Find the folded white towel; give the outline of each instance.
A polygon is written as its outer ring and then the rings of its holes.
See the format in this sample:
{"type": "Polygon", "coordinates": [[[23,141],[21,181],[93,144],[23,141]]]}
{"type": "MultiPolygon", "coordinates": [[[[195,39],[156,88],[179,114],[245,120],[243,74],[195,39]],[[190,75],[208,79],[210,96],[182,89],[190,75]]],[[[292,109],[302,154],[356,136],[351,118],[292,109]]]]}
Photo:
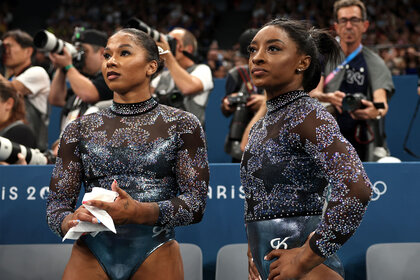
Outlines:
{"type": "MultiPolygon", "coordinates": [[[[93,236],[102,231],[111,231],[116,233],[115,226],[111,216],[104,210],[98,208],[94,206],[84,205],[84,207],[96,217],[101,223],[99,224],[95,224],[88,222],[82,221],[81,220],[77,226],[71,228],[63,238],[62,241],[68,239],[72,239],[76,240],[84,233],[89,233],[93,236]]],[[[82,201],[95,200],[100,200],[106,202],[113,202],[119,194],[116,192],[105,189],[104,188],[94,187],[90,193],[85,193],[82,201]]]]}

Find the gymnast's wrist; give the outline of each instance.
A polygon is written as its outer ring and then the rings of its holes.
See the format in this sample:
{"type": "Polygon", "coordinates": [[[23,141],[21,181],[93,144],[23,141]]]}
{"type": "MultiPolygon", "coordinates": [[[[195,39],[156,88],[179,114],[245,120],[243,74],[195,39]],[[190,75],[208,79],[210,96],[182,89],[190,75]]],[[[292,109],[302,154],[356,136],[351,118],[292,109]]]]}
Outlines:
{"type": "Polygon", "coordinates": [[[135,213],[133,216],[133,223],[139,224],[154,225],[155,225],[158,219],[159,215],[159,207],[157,203],[155,202],[139,202],[137,200],[135,205],[136,207],[135,213]]]}
{"type": "Polygon", "coordinates": [[[318,265],[324,262],[325,258],[312,249],[313,246],[310,245],[310,241],[313,237],[309,239],[308,239],[302,247],[302,251],[299,255],[299,260],[300,264],[305,271],[309,271],[318,265]]]}

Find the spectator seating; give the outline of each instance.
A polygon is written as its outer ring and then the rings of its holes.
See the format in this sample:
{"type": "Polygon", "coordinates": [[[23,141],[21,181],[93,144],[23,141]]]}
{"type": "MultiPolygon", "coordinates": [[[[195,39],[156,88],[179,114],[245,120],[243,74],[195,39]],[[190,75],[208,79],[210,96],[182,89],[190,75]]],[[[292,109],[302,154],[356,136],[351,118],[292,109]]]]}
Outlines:
{"type": "Polygon", "coordinates": [[[203,280],[203,259],[202,252],[200,247],[194,244],[190,243],[180,243],[180,249],[183,261],[184,275],[184,280],[203,280]]]}
{"type": "Polygon", "coordinates": [[[0,278],[3,279],[14,280],[53,279],[61,279],[65,267],[71,254],[73,244],[63,244],[27,244],[5,245],[0,245],[0,278]]]}
{"type": "Polygon", "coordinates": [[[248,279],[248,261],[247,257],[248,243],[240,243],[238,244],[229,244],[224,246],[220,248],[217,255],[216,265],[216,269],[215,280],[239,280],[248,279]]]}
{"type": "MultiPolygon", "coordinates": [[[[0,278],[10,280],[29,280],[40,279],[44,280],[61,279],[65,267],[70,257],[73,244],[59,244],[24,244],[0,245],[0,278]]],[[[180,249],[183,260],[184,272],[184,279],[189,280],[202,280],[203,275],[202,262],[202,251],[196,244],[180,243],[180,249]]]]}
{"type": "Polygon", "coordinates": [[[366,255],[366,264],[367,280],[393,280],[397,279],[412,280],[419,279],[420,275],[420,267],[419,263],[420,257],[420,242],[416,243],[383,243],[371,245],[367,250],[366,255]]]}

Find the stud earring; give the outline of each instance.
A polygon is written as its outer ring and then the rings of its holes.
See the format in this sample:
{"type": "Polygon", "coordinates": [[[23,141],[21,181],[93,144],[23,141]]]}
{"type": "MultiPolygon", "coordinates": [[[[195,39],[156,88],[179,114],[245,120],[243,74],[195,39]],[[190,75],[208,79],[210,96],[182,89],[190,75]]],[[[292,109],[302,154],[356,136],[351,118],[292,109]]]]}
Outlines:
{"type": "Polygon", "coordinates": [[[298,74],[304,70],[302,69],[296,69],[296,73],[298,73],[298,74]]]}

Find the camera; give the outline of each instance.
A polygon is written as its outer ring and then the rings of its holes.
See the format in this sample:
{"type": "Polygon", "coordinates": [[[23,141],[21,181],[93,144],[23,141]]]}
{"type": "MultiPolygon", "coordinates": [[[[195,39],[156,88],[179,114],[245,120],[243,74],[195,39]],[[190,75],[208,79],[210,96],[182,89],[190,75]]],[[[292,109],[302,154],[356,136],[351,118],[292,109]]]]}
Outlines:
{"type": "MultiPolygon", "coordinates": [[[[346,94],[342,101],[342,107],[343,111],[351,112],[358,109],[362,109],[366,107],[362,104],[362,100],[367,100],[367,97],[362,93],[355,93],[353,94],[346,94]]],[[[377,109],[384,109],[386,105],[382,102],[373,102],[374,107],[377,109]]]]}
{"type": "Polygon", "coordinates": [[[166,92],[165,90],[158,90],[160,91],[156,91],[153,95],[154,98],[158,103],[181,109],[181,110],[185,110],[184,101],[184,97],[182,93],[178,90],[174,90],[170,92],[166,92]]]}
{"type": "Polygon", "coordinates": [[[176,46],[177,42],[176,39],[169,35],[160,33],[159,31],[150,27],[145,23],[139,19],[135,17],[133,17],[128,20],[126,27],[130,28],[134,28],[144,32],[151,36],[155,41],[160,41],[161,36],[163,36],[169,44],[172,54],[175,55],[176,51],[176,46]]]}
{"type": "Polygon", "coordinates": [[[62,54],[63,53],[63,49],[65,46],[73,58],[75,55],[76,57],[77,51],[76,47],[71,44],[67,42],[57,38],[54,34],[46,30],[41,30],[36,33],[34,37],[34,43],[35,47],[41,50],[49,52],[62,54]]]}
{"type": "Polygon", "coordinates": [[[45,155],[37,149],[33,149],[17,143],[13,142],[6,138],[0,136],[0,161],[4,161],[10,164],[16,163],[18,159],[17,154],[20,153],[24,156],[27,163],[33,165],[43,165],[47,164],[51,161],[47,155],[45,155]]]}
{"type": "MultiPolygon", "coordinates": [[[[79,70],[83,68],[84,60],[84,51],[80,43],[75,46],[69,43],[58,38],[52,33],[46,30],[40,30],[35,34],[34,39],[34,44],[36,48],[42,51],[55,53],[62,54],[63,52],[63,48],[66,47],[73,59],[73,65],[79,70]]],[[[77,26],[75,32],[78,32],[77,26]]]]}
{"type": "Polygon", "coordinates": [[[234,111],[230,127],[229,135],[229,139],[241,141],[243,133],[249,121],[250,110],[248,109],[246,105],[249,95],[240,91],[237,95],[230,95],[227,97],[231,107],[235,107],[235,111],[234,111]]]}
{"type": "Polygon", "coordinates": [[[240,105],[245,104],[247,103],[248,95],[243,93],[244,92],[240,92],[236,95],[229,95],[227,98],[231,107],[240,105]]]}
{"type": "Polygon", "coordinates": [[[345,111],[350,112],[355,110],[364,108],[364,105],[362,104],[362,100],[367,100],[367,98],[364,94],[360,93],[356,93],[352,94],[346,94],[342,101],[342,107],[343,111],[345,111]]]}
{"type": "Polygon", "coordinates": [[[247,93],[241,92],[236,95],[228,95],[227,98],[230,106],[235,108],[230,125],[228,135],[227,135],[224,147],[225,152],[231,156],[236,160],[240,160],[242,156],[242,151],[240,148],[240,144],[242,137],[247,125],[252,117],[252,113],[250,109],[246,106],[249,96],[247,93]]]}

